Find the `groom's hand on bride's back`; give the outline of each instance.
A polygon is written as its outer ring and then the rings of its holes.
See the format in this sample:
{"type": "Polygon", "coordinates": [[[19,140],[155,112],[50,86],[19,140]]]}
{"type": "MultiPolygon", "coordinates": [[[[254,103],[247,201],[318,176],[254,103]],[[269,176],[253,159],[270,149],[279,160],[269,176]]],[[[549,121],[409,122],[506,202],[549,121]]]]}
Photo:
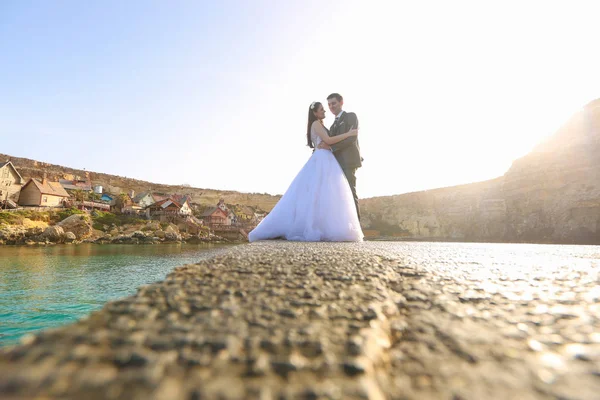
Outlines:
{"type": "Polygon", "coordinates": [[[332,148],[329,145],[324,142],[322,142],[318,145],[318,149],[322,149],[329,150],[332,148]]]}

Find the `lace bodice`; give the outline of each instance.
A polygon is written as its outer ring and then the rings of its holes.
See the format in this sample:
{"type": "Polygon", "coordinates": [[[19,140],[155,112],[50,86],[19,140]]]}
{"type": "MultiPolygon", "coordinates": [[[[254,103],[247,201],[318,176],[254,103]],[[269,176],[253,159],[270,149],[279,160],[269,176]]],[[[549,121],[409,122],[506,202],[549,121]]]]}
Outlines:
{"type": "Polygon", "coordinates": [[[311,139],[315,148],[317,148],[322,141],[321,137],[316,133],[315,129],[315,125],[313,123],[313,126],[311,128],[311,139]]]}

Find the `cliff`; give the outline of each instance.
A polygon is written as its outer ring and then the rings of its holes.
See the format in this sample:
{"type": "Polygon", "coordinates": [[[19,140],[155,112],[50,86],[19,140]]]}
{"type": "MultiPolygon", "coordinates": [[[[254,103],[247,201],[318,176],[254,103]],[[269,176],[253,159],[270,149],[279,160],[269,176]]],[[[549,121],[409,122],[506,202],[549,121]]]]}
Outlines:
{"type": "Polygon", "coordinates": [[[503,176],[492,180],[465,185],[393,196],[366,199],[361,201],[364,229],[379,231],[381,236],[392,236],[416,239],[561,243],[600,244],[600,100],[595,100],[587,105],[547,140],[540,144],[529,154],[515,161],[503,176]]]}

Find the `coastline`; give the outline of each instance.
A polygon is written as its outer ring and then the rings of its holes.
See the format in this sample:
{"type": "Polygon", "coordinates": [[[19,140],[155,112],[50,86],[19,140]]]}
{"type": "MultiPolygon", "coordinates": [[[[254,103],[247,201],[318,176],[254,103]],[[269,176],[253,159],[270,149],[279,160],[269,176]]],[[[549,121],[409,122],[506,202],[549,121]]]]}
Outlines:
{"type": "Polygon", "coordinates": [[[249,242],[243,241],[228,240],[220,237],[215,237],[207,238],[194,236],[186,239],[176,240],[161,240],[155,237],[138,238],[133,235],[123,235],[118,237],[112,238],[101,237],[82,240],[76,240],[67,242],[41,241],[37,241],[24,238],[17,240],[0,240],[0,248],[5,247],[36,247],[59,246],[72,246],[92,244],[95,245],[113,245],[117,244],[128,245],[145,245],[143,246],[156,245],[185,244],[244,244],[249,242]]]}
{"type": "Polygon", "coordinates": [[[237,235],[230,237],[224,237],[214,232],[208,227],[196,225],[192,226],[154,220],[145,220],[136,216],[122,215],[117,215],[106,213],[87,213],[70,210],[63,213],[46,212],[0,213],[0,245],[44,246],[60,244],[78,244],[83,243],[106,244],[140,244],[183,243],[197,244],[204,243],[221,243],[244,242],[243,238],[237,235]]]}

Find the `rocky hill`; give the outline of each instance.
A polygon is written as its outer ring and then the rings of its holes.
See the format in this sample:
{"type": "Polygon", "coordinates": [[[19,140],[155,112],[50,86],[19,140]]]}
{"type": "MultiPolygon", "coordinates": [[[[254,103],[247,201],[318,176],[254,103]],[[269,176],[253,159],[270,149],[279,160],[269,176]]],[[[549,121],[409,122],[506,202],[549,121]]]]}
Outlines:
{"type": "Polygon", "coordinates": [[[11,160],[25,180],[31,177],[41,179],[45,172],[50,180],[84,178],[89,174],[92,184],[103,186],[104,190],[114,194],[127,193],[132,190],[138,193],[149,190],[167,194],[191,194],[193,202],[204,205],[216,205],[220,198],[225,199],[225,203],[245,205],[258,208],[269,212],[281,197],[267,194],[249,193],[244,193],[233,191],[222,191],[211,189],[204,189],[178,185],[164,185],[118,176],[101,173],[85,171],[23,158],[0,154],[0,161],[11,160]]]}
{"type": "Polygon", "coordinates": [[[366,199],[361,201],[364,228],[378,231],[380,235],[419,239],[525,242],[600,244],[600,99],[588,104],[545,142],[541,143],[529,154],[515,161],[507,172],[501,177],[488,181],[459,186],[393,196],[366,199]]]}

